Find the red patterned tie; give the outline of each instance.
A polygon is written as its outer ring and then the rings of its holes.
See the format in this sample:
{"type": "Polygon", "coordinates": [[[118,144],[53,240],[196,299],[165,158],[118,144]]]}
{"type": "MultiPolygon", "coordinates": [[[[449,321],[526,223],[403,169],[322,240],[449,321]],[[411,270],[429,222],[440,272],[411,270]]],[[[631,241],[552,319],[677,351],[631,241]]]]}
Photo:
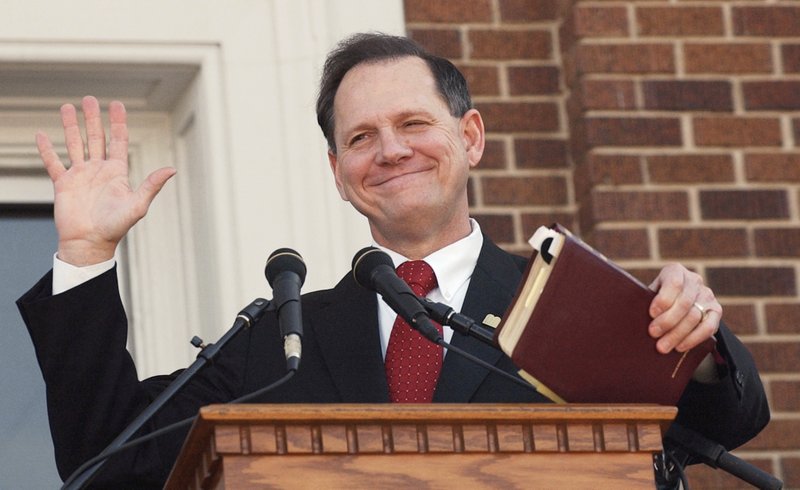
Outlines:
{"type": "MultiPolygon", "coordinates": [[[[386,353],[385,368],[391,401],[397,403],[430,403],[441,370],[443,354],[441,347],[432,343],[410,327],[408,323],[398,316],[393,325],[386,353]]],[[[407,261],[397,268],[398,275],[409,284],[411,288],[418,296],[423,297],[437,286],[437,280],[431,266],[423,261],[407,261]]],[[[441,326],[437,324],[437,328],[441,331],[441,326]]]]}

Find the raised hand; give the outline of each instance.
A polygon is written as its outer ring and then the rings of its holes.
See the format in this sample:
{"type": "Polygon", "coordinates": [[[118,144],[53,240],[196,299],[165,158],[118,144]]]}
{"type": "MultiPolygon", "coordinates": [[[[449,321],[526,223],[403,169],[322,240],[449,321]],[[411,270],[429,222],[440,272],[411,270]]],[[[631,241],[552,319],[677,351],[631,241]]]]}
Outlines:
{"type": "Polygon", "coordinates": [[[36,134],[37,146],[45,168],[54,185],[54,205],[55,223],[59,238],[58,259],[77,266],[83,266],[101,262],[112,258],[117,245],[132,226],[145,215],[151,203],[168,179],[176,173],[175,168],[165,167],[152,172],[136,190],[132,189],[129,182],[128,155],[128,131],[125,107],[117,101],[109,103],[110,138],[106,155],[106,140],[98,100],[88,95],[82,101],[87,140],[85,144],[82,138],[75,107],[69,103],[61,107],[61,116],[70,167],[66,168],[57,155],[48,136],[41,131],[36,134]]]}

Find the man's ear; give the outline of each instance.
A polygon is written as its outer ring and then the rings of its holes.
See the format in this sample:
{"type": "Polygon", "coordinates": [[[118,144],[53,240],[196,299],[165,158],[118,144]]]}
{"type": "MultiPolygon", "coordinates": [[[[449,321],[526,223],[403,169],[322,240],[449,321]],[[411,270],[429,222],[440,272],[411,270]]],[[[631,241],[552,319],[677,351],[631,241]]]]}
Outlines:
{"type": "Polygon", "coordinates": [[[474,167],[478,165],[483,153],[485,145],[485,130],[481,115],[476,109],[471,109],[462,116],[461,121],[462,135],[467,153],[470,167],[474,167]]]}
{"type": "Polygon", "coordinates": [[[338,162],[336,154],[329,150],[327,154],[328,156],[329,164],[334,176],[336,186],[341,198],[345,201],[350,201],[346,196],[346,194],[338,172],[338,162]]]}

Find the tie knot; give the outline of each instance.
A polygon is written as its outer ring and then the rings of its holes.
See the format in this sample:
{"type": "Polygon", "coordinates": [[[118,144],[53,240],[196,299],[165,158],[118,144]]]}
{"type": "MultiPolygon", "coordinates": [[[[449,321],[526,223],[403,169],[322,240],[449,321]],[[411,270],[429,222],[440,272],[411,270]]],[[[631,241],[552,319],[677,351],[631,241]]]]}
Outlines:
{"type": "Polygon", "coordinates": [[[412,289],[419,297],[424,297],[438,285],[437,280],[434,272],[430,265],[426,262],[421,260],[403,262],[397,269],[397,273],[412,289]]]}

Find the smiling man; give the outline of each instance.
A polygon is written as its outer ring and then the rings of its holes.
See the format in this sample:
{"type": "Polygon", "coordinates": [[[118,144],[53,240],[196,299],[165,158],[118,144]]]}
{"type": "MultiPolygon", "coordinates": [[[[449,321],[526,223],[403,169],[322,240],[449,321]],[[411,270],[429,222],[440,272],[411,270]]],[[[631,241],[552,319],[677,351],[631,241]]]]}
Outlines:
{"type": "MultiPolygon", "coordinates": [[[[484,146],[484,127],[480,114],[472,106],[465,79],[449,61],[429,54],[407,38],[377,34],[359,34],[343,41],[326,60],[317,105],[317,117],[329,147],[328,157],[340,195],[367,217],[374,242],[390,254],[402,276],[430,298],[447,303],[473,319],[502,313],[511,301],[525,266],[525,259],[503,252],[486,237],[468,213],[467,184],[470,169],[479,164],[484,146]]],[[[171,381],[171,375],[139,381],[126,347],[126,322],[118,291],[112,252],[125,234],[145,214],[149,204],[175,171],[163,168],[151,174],[137,191],[128,186],[125,108],[117,102],[110,104],[110,142],[106,143],[98,102],[89,96],[83,102],[88,141],[82,142],[74,106],[63,106],[62,116],[71,168],[64,168],[46,135],[37,135],[40,154],[55,187],[55,211],[59,242],[53,270],[18,301],[31,335],[48,388],[48,407],[59,469],[64,478],[85,460],[95,455],[171,381]]],[[[541,396],[420,339],[373,293],[359,287],[349,273],[332,289],[303,295],[304,365],[290,382],[260,400],[267,402],[543,402],[541,396]]],[[[675,263],[664,268],[651,285],[658,292],[650,307],[652,340],[660,351],[685,350],[716,334],[718,353],[699,370],[679,403],[678,421],[733,449],[751,438],[768,422],[770,410],[750,354],[721,321],[722,308],[700,276],[675,263]]],[[[151,424],[151,429],[195,414],[200,406],[227,401],[276,381],[286,371],[275,316],[267,314],[248,336],[237,337],[218,362],[204,370],[151,424]]],[[[108,463],[99,482],[158,487],[163,483],[184,437],[185,431],[139,446],[108,463]]],[[[454,336],[451,342],[505,371],[516,374],[517,368],[500,352],[467,337],[454,336]]]]}
{"type": "Polygon", "coordinates": [[[363,63],[350,70],[344,77],[335,97],[334,112],[337,116],[334,134],[335,146],[329,150],[329,159],[340,194],[368,219],[372,236],[377,243],[412,259],[420,259],[468,235],[471,231],[468,212],[467,185],[469,170],[478,164],[484,148],[484,130],[481,117],[477,110],[470,108],[461,116],[454,116],[438,91],[430,69],[421,58],[405,57],[392,62],[363,63]],[[392,83],[373,83],[377,80],[392,80],[392,83]]]}

